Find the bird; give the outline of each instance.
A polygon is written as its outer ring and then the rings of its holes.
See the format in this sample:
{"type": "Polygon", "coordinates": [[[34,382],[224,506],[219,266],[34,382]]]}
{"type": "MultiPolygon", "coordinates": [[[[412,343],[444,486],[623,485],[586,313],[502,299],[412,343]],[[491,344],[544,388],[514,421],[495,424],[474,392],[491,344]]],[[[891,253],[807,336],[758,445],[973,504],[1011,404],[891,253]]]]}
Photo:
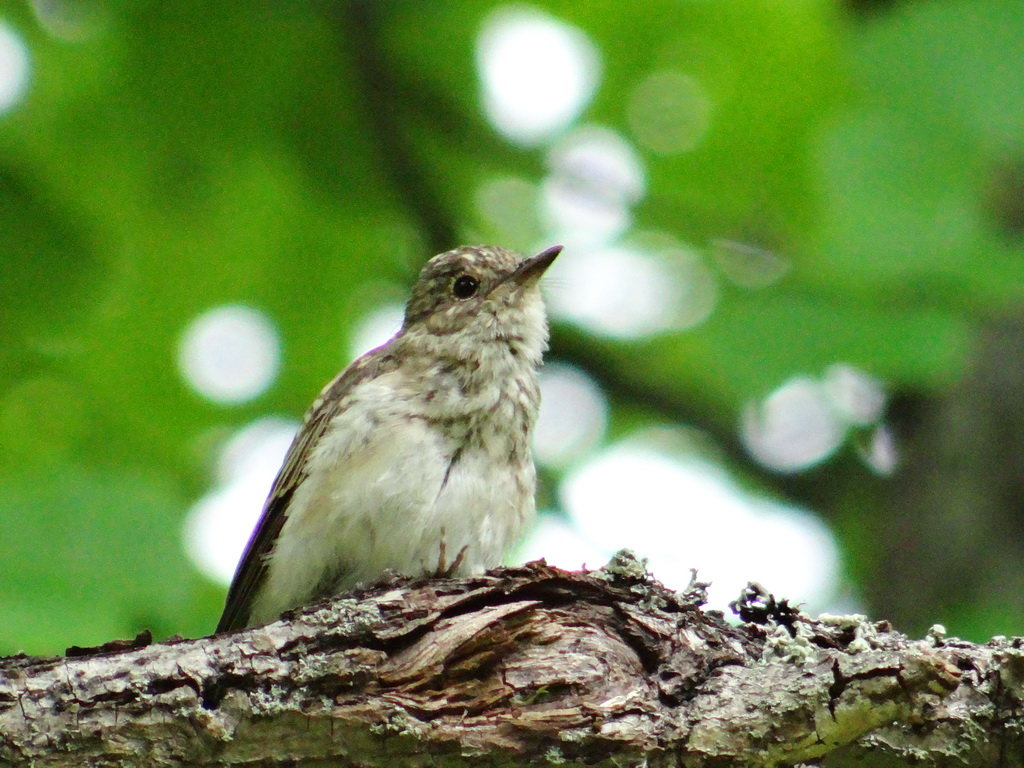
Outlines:
{"type": "Polygon", "coordinates": [[[464,245],[434,256],[424,266],[410,292],[400,330],[387,342],[359,357],[326,385],[309,408],[288,450],[233,578],[217,633],[267,624],[288,610],[377,581],[389,571],[411,576],[472,574],[500,565],[505,551],[518,540],[535,515],[536,474],[529,443],[540,405],[538,373],[548,341],[548,326],[539,280],[563,249],[556,245],[528,258],[501,246],[464,245]]]}

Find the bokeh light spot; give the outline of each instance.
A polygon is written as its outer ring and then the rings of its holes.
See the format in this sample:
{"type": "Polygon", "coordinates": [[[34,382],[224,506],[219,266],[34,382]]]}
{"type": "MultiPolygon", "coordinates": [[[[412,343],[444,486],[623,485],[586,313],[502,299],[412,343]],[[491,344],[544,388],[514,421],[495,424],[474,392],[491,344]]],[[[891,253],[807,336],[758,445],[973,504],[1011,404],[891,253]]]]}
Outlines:
{"type": "Polygon", "coordinates": [[[595,127],[585,127],[575,131],[558,142],[548,154],[549,174],[541,186],[541,206],[543,217],[557,240],[578,243],[582,245],[603,243],[624,232],[632,222],[631,207],[642,199],[645,193],[646,182],[643,164],[632,146],[613,130],[595,127]]]}
{"type": "Polygon", "coordinates": [[[551,565],[569,570],[579,570],[585,567],[592,570],[599,568],[606,564],[610,558],[608,551],[588,542],[584,534],[575,523],[562,517],[551,514],[541,514],[538,520],[514,554],[510,561],[519,563],[542,559],[551,565]]]}
{"type": "Polygon", "coordinates": [[[899,463],[899,453],[896,442],[895,436],[887,424],[881,424],[871,431],[866,444],[861,451],[862,458],[871,470],[882,476],[889,476],[894,473],[899,463]]]}
{"type": "Polygon", "coordinates": [[[476,59],[482,87],[484,111],[495,128],[507,138],[520,144],[534,144],[565,128],[577,118],[592,96],[599,78],[599,59],[596,47],[582,31],[538,10],[506,7],[493,12],[485,21],[477,42],[476,59]]]}
{"type": "Polygon", "coordinates": [[[725,276],[735,283],[746,288],[757,289],[767,287],[782,278],[791,268],[790,261],[772,250],[747,243],[724,239],[716,239],[711,244],[711,253],[712,257],[725,276]]]}
{"type": "Polygon", "coordinates": [[[538,185],[521,178],[505,177],[491,179],[483,183],[476,191],[474,197],[475,206],[487,228],[488,233],[493,232],[497,235],[497,240],[511,244],[520,244],[534,242],[540,238],[542,234],[538,216],[538,185]]]}
{"type": "Polygon", "coordinates": [[[693,150],[699,143],[709,128],[712,109],[711,99],[699,81],[691,75],[674,71],[663,71],[649,75],[633,91],[629,98],[627,117],[630,127],[640,144],[655,153],[667,155],[693,150]]]}
{"type": "Polygon", "coordinates": [[[716,291],[714,280],[697,255],[680,248],[651,254],[625,245],[591,249],[574,248],[560,256],[551,269],[552,282],[569,288],[550,292],[549,303],[553,314],[570,320],[596,333],[617,338],[634,338],[658,332],[677,330],[697,324],[709,315],[715,303],[716,291]]]}
{"type": "Polygon", "coordinates": [[[0,114],[8,111],[18,104],[27,90],[30,78],[30,64],[28,50],[21,38],[12,28],[0,21],[0,114]]]}
{"type": "Polygon", "coordinates": [[[737,595],[747,581],[757,579],[778,594],[824,607],[836,590],[838,582],[838,549],[830,531],[817,517],[805,511],[770,502],[743,491],[721,469],[696,458],[681,459],[632,439],[610,448],[567,475],[560,491],[564,507],[585,544],[608,555],[625,546],[648,558],[651,571],[668,586],[681,589],[689,583],[691,567],[697,569],[701,578],[712,581],[710,596],[713,606],[722,608],[737,595]]]}
{"type": "Polygon", "coordinates": [[[351,358],[354,359],[385,343],[397,333],[401,328],[404,316],[404,306],[397,302],[382,305],[374,309],[356,323],[352,334],[350,346],[351,358]]]}
{"type": "Polygon", "coordinates": [[[793,377],[773,392],[759,404],[749,404],[744,413],[742,434],[746,447],[756,459],[766,466],[781,472],[793,472],[808,468],[825,460],[841,445],[845,437],[845,427],[835,410],[824,386],[818,380],[805,376],[793,377]]]}
{"type": "Polygon", "coordinates": [[[31,0],[31,6],[41,27],[56,38],[69,42],[81,42],[87,39],[101,27],[106,15],[102,0],[31,0]]]}
{"type": "Polygon", "coordinates": [[[579,457],[599,443],[606,427],[608,406],[600,387],[581,370],[573,366],[556,362],[546,364],[540,371],[541,406],[533,441],[534,454],[539,462],[551,465],[564,465],[579,457]]]}
{"type": "Polygon", "coordinates": [[[183,530],[184,547],[188,556],[204,574],[216,582],[224,584],[229,583],[246,544],[258,520],[262,507],[298,426],[294,421],[276,417],[268,417],[256,421],[240,430],[225,443],[217,462],[217,487],[198,501],[187,515],[183,530]]]}
{"type": "Polygon", "coordinates": [[[886,393],[880,381],[854,366],[843,363],[837,363],[830,366],[825,372],[824,385],[828,394],[839,413],[846,421],[853,425],[863,426],[875,423],[882,417],[887,400],[886,393]]]}
{"type": "Polygon", "coordinates": [[[185,330],[179,349],[179,366],[186,381],[199,393],[212,401],[224,404],[233,404],[248,401],[260,394],[272,383],[278,373],[280,358],[280,346],[276,330],[271,321],[260,311],[243,305],[226,305],[211,310],[194,319],[185,330]]]}
{"type": "Polygon", "coordinates": [[[897,459],[895,443],[891,434],[882,423],[887,397],[882,383],[867,373],[847,363],[835,363],[827,368],[822,377],[799,376],[791,378],[761,402],[748,404],[744,413],[742,436],[746,447],[756,459],[766,466],[781,472],[796,472],[813,466],[827,459],[853,434],[856,438],[856,447],[861,457],[872,470],[883,475],[893,471],[897,459]],[[876,427],[865,441],[866,428],[876,427]]]}

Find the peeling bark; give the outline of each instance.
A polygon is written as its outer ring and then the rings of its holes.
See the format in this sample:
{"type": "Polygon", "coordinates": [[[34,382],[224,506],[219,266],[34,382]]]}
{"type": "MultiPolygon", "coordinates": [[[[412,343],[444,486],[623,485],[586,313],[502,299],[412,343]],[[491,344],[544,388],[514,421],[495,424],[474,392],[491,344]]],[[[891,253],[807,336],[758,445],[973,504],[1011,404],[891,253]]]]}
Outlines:
{"type": "Polygon", "coordinates": [[[570,573],[538,563],[471,578],[394,582],[298,611],[266,627],[195,640],[178,640],[136,648],[109,645],[68,658],[13,657],[0,661],[0,766],[429,766],[545,764],[679,766],[865,765],[1024,766],[1024,731],[1020,717],[1024,687],[1024,652],[1019,641],[998,639],[980,647],[935,635],[916,641],[861,617],[805,618],[794,612],[765,611],[760,624],[729,625],[719,612],[703,610],[703,584],[676,594],[647,577],[641,564],[625,553],[599,572],[570,573]]]}

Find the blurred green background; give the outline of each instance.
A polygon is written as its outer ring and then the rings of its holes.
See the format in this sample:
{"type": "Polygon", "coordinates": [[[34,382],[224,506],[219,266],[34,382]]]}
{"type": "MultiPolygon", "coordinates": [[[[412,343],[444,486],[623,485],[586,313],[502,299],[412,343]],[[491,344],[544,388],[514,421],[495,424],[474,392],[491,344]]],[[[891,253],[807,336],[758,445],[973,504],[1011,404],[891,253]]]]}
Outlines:
{"type": "MultiPolygon", "coordinates": [[[[238,431],[269,415],[297,419],[322,384],[351,359],[358,335],[379,306],[395,306],[426,257],[464,242],[494,242],[524,251],[563,241],[567,247],[551,283],[552,361],[575,367],[609,409],[587,443],[542,464],[541,506],[565,513],[564,479],[606,449],[662,426],[753,498],[812,512],[838,545],[835,582],[813,607],[857,608],[918,634],[937,621],[969,639],[1024,632],[1024,4],[1017,0],[658,0],[626,8],[620,3],[227,2],[223,0],[7,0],[0,16],[0,652],[48,653],[153,629],[156,636],[206,634],[215,625],[225,587],[202,575],[182,544],[189,509],[218,487],[217,461],[238,431]],[[255,333],[255,346],[195,342],[198,317],[241,306],[239,339],[255,333]],[[209,386],[182,361],[193,353],[213,367],[209,386]],[[241,384],[223,376],[251,364],[258,371],[241,384]]],[[[701,541],[702,503],[673,497],[672,537],[713,551],[720,561],[749,550],[780,564],[808,559],[805,549],[737,526],[718,541],[701,541]]]]}

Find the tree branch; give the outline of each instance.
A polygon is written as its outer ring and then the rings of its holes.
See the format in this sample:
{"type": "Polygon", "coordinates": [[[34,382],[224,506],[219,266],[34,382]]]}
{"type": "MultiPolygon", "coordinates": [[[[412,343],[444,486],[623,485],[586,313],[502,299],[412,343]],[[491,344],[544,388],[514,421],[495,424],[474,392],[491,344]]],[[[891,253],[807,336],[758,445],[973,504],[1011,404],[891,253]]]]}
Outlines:
{"type": "Polygon", "coordinates": [[[150,766],[504,765],[570,762],[579,765],[715,766],[791,765],[812,759],[824,766],[854,765],[867,756],[890,765],[1022,766],[1024,747],[1018,716],[1024,684],[1024,657],[1017,642],[1002,640],[979,646],[933,638],[917,641],[857,617],[810,619],[782,611],[760,610],[761,624],[729,625],[718,612],[702,610],[703,584],[677,594],[646,577],[643,565],[624,553],[601,571],[573,574],[537,563],[466,579],[393,582],[303,610],[261,629],[118,651],[106,646],[76,658],[13,657],[0,663],[0,765],[150,766]]]}

